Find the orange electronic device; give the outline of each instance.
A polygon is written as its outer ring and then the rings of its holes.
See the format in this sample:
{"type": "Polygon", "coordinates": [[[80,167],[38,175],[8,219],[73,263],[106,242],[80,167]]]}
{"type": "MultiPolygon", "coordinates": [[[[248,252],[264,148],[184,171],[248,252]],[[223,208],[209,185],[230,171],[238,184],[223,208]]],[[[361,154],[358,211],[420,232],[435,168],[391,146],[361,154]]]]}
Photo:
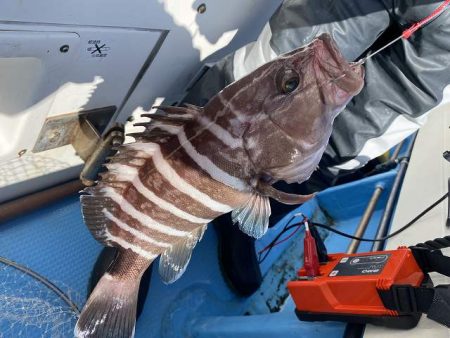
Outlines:
{"type": "Polygon", "coordinates": [[[320,265],[318,275],[313,277],[307,277],[307,271],[303,268],[298,271],[298,279],[288,282],[288,288],[296,306],[296,313],[299,319],[307,321],[328,320],[333,320],[357,323],[369,323],[392,327],[409,328],[416,326],[424,309],[420,308],[416,303],[415,293],[421,290],[431,290],[428,276],[419,265],[411,249],[401,246],[398,250],[350,254],[328,254],[328,262],[320,265]]]}

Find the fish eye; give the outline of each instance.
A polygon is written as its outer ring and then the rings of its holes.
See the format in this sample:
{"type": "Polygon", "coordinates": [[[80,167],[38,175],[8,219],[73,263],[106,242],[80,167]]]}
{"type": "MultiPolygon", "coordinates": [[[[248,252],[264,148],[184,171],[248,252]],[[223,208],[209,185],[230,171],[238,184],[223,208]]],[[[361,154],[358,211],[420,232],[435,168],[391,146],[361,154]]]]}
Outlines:
{"type": "Polygon", "coordinates": [[[279,89],[282,94],[288,94],[294,91],[298,86],[300,81],[299,77],[297,73],[291,69],[282,69],[277,75],[276,79],[277,85],[279,89]]]}
{"type": "Polygon", "coordinates": [[[298,77],[292,77],[284,82],[282,86],[283,93],[287,94],[292,92],[293,91],[298,87],[299,81],[298,77]]]}

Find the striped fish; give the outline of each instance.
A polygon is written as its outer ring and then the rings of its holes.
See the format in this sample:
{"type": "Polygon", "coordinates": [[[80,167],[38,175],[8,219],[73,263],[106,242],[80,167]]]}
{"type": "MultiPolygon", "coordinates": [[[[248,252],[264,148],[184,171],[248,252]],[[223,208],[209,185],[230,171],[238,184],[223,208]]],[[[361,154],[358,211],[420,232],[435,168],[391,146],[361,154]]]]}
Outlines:
{"type": "Polygon", "coordinates": [[[220,215],[232,211],[232,218],[242,231],[256,238],[261,237],[267,230],[270,213],[269,197],[290,205],[301,203],[313,197],[283,193],[270,186],[276,181],[301,182],[309,178],[319,162],[331,133],[333,120],[348,102],[363,87],[363,68],[345,62],[329,35],[322,35],[308,45],[281,56],[227,87],[210,100],[204,108],[188,105],[181,107],[160,107],[157,113],[147,115],[151,120],[142,124],[144,131],[133,135],[135,143],[122,145],[115,156],[106,164],[107,170],[95,187],[86,189],[81,201],[84,220],[94,237],[102,244],[119,248],[119,255],[97,285],[84,308],[75,329],[75,337],[131,337],[134,333],[137,296],[141,276],[153,261],[160,255],[159,272],[164,282],[170,283],[179,278],[185,270],[194,247],[202,237],[208,223],[220,215]]]}

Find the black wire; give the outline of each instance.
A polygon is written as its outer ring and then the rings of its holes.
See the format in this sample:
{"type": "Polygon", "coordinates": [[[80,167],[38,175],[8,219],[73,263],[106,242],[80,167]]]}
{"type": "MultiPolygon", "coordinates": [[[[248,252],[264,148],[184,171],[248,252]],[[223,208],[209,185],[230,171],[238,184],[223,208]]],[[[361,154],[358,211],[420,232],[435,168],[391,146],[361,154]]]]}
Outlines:
{"type": "MultiPolygon", "coordinates": [[[[386,236],[376,239],[369,239],[361,237],[354,236],[337,230],[330,226],[318,223],[312,222],[311,223],[316,226],[321,227],[340,235],[348,238],[355,239],[360,241],[373,242],[383,241],[387,239],[391,238],[399,234],[411,226],[426,214],[440,203],[447,198],[448,194],[448,192],[431,205],[428,207],[413,219],[405,225],[399,229],[392,233],[386,236]]],[[[298,225],[302,224],[302,222],[296,224],[298,225]]]]}
{"type": "Polygon", "coordinates": [[[423,211],[417,216],[412,220],[404,226],[399,229],[391,234],[384,237],[384,239],[387,239],[392,237],[400,233],[408,228],[422,217],[448,197],[448,193],[445,193],[444,195],[431,205],[423,211]]]}
{"type": "MultiPolygon", "coordinates": [[[[383,241],[387,239],[391,238],[399,234],[410,227],[422,217],[448,197],[448,193],[445,193],[444,195],[431,205],[424,210],[412,220],[402,227],[394,232],[386,236],[376,239],[371,239],[360,237],[354,236],[338,230],[331,226],[315,222],[309,221],[309,223],[315,226],[323,228],[342,236],[347,238],[354,239],[361,241],[370,242],[376,242],[383,241]]],[[[265,255],[261,258],[261,254],[259,254],[258,262],[261,263],[265,260],[274,246],[274,245],[283,234],[287,231],[293,228],[304,224],[304,221],[296,223],[289,225],[296,216],[292,216],[290,220],[286,224],[280,233],[270,242],[266,251],[265,255]]]]}

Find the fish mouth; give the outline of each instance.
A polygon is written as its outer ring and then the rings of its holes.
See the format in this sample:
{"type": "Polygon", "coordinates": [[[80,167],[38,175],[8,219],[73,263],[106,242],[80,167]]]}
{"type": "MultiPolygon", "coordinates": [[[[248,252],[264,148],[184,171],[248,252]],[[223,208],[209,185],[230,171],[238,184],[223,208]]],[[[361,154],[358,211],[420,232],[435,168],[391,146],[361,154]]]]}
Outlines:
{"type": "Polygon", "coordinates": [[[321,69],[327,76],[329,82],[336,84],[337,94],[338,97],[353,96],[358,94],[364,86],[364,78],[365,74],[364,67],[360,64],[356,62],[348,62],[341,53],[336,43],[330,35],[325,33],[317,37],[316,40],[318,41],[317,46],[318,51],[317,56],[321,65],[321,69]]]}

